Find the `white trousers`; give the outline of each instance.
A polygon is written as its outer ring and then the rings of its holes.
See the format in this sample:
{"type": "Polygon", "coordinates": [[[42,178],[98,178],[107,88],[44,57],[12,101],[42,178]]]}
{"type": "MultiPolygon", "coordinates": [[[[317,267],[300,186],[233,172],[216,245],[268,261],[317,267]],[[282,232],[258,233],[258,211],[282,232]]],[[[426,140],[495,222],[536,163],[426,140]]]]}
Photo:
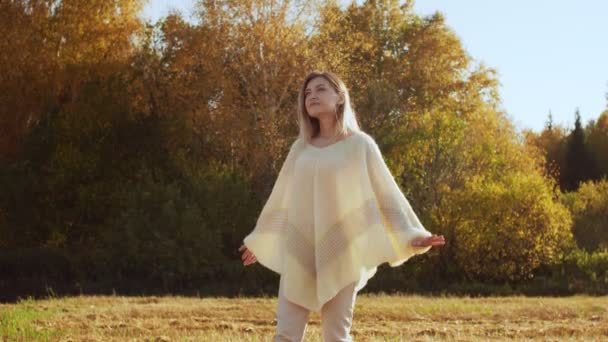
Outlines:
{"type": "MultiPolygon", "coordinates": [[[[321,321],[323,340],[326,342],[352,342],[352,337],[350,334],[356,296],[355,288],[357,281],[347,286],[337,293],[337,295],[323,305],[321,309],[321,321]]],[[[283,295],[281,281],[279,287],[279,291],[277,309],[276,315],[277,323],[276,333],[273,338],[273,342],[302,342],[305,333],[310,312],[307,308],[305,308],[286,299],[283,295]]]]}

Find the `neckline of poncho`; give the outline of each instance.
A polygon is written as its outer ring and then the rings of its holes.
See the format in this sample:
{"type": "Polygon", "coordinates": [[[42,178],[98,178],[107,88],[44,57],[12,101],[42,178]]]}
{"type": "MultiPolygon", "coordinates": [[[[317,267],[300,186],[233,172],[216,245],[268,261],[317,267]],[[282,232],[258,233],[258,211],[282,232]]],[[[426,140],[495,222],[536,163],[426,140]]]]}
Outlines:
{"type": "Polygon", "coordinates": [[[340,144],[347,141],[355,135],[356,135],[356,132],[353,132],[348,135],[348,136],[333,143],[322,147],[316,146],[310,143],[307,143],[308,146],[316,150],[323,150],[328,149],[332,147],[340,144]]]}

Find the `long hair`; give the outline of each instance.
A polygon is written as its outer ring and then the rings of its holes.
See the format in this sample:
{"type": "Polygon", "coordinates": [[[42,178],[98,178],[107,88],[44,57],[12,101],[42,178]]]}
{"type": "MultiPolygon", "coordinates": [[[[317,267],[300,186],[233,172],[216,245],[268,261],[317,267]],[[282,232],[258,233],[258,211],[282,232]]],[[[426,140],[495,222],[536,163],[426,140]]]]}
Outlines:
{"type": "Polygon", "coordinates": [[[318,119],[310,116],[306,109],[305,100],[305,91],[309,81],[318,76],[325,78],[336,92],[342,96],[344,100],[343,104],[338,104],[336,108],[336,117],[337,121],[335,134],[339,136],[347,135],[350,130],[352,132],[361,130],[354,111],[350,102],[350,98],[348,90],[344,82],[335,73],[327,71],[313,71],[307,75],[300,90],[298,100],[298,110],[299,136],[303,141],[310,142],[312,138],[318,135],[320,131],[320,124],[318,119]]]}

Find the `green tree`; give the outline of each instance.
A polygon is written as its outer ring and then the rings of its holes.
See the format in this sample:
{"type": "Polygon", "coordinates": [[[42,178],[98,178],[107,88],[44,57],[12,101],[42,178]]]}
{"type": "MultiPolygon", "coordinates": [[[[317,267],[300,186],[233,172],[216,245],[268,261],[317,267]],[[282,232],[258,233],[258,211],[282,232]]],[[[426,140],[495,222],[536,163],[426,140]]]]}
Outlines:
{"type": "Polygon", "coordinates": [[[594,163],[588,149],[585,135],[585,131],[582,125],[578,108],[575,114],[575,124],[574,128],[568,136],[565,160],[561,181],[563,191],[574,191],[579,188],[579,183],[595,178],[596,173],[594,163]]]}
{"type": "Polygon", "coordinates": [[[591,157],[597,167],[597,178],[608,178],[608,109],[607,111],[602,112],[596,121],[591,122],[586,128],[588,132],[588,146],[591,157]]]}

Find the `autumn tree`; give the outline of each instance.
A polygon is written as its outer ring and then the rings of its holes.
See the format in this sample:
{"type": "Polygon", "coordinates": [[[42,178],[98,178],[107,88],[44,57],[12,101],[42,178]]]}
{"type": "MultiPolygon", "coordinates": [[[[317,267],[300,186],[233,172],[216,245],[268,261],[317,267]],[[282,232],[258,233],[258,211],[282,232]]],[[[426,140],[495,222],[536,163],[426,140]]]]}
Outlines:
{"type": "Polygon", "coordinates": [[[126,60],[134,51],[132,40],[142,27],[138,15],[142,5],[141,0],[115,1],[96,0],[92,1],[64,0],[28,1],[0,1],[0,33],[5,37],[0,44],[0,88],[0,131],[0,157],[7,158],[15,157],[22,148],[20,142],[25,134],[38,123],[42,115],[66,107],[77,98],[82,86],[93,74],[106,77],[124,65],[126,60]]]}
{"type": "MultiPolygon", "coordinates": [[[[452,30],[446,25],[444,15],[438,12],[423,19],[412,12],[413,2],[383,1],[367,1],[360,5],[353,3],[344,10],[330,0],[323,9],[318,31],[311,39],[316,51],[321,51],[317,63],[322,68],[342,71],[352,90],[354,105],[364,127],[377,137],[391,169],[408,197],[419,211],[427,227],[445,235],[451,243],[440,251],[439,268],[444,275],[459,273],[458,269],[451,270],[456,255],[471,247],[465,243],[456,245],[457,235],[467,233],[459,230],[447,213],[453,213],[452,206],[458,206],[451,194],[464,188],[471,179],[478,177],[501,184],[507,175],[540,174],[539,160],[543,156],[532,151],[524,144],[507,114],[499,110],[500,99],[497,87],[496,71],[481,64],[475,65],[452,30]]],[[[533,215],[542,215],[553,208],[544,207],[533,215]]],[[[508,215],[509,208],[502,208],[504,215],[508,215]]],[[[555,232],[552,227],[544,226],[550,232],[555,232]]],[[[462,211],[464,217],[473,213],[462,211]]],[[[480,192],[470,195],[481,196],[480,192]]]]}
{"type": "Polygon", "coordinates": [[[551,177],[557,182],[553,183],[558,186],[565,163],[566,144],[567,130],[562,126],[553,122],[553,118],[550,112],[544,128],[539,134],[529,130],[524,131],[525,137],[525,141],[528,146],[532,146],[540,152],[543,156],[542,168],[547,176],[551,177]]]}
{"type": "Polygon", "coordinates": [[[579,247],[589,252],[593,252],[599,250],[608,250],[608,230],[606,224],[608,221],[608,180],[604,179],[596,182],[590,181],[582,182],[578,190],[567,194],[564,200],[568,207],[572,213],[574,221],[572,227],[573,234],[579,247]]]}
{"type": "Polygon", "coordinates": [[[190,77],[203,77],[203,70],[207,73],[208,90],[203,98],[206,106],[197,108],[193,114],[197,122],[206,125],[200,136],[210,141],[212,148],[228,162],[240,165],[258,185],[258,189],[268,192],[271,181],[280,167],[280,162],[297,133],[296,102],[300,83],[311,64],[308,59],[310,49],[305,31],[316,2],[312,1],[278,1],[248,0],[244,1],[199,1],[197,12],[201,25],[192,29],[193,34],[178,36],[174,30],[170,39],[181,42],[180,49],[172,52],[174,67],[190,77]],[[207,59],[195,56],[210,56],[207,59]]]}

